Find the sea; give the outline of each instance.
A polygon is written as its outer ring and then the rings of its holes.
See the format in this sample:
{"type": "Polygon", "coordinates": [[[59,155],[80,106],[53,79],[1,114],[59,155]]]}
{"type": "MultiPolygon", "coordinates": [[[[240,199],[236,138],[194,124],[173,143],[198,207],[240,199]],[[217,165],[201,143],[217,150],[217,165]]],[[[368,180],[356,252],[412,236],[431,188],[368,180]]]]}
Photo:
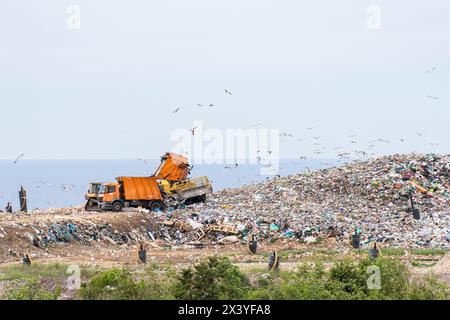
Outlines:
{"type": "MultiPolygon", "coordinates": [[[[141,160],[19,160],[15,165],[12,161],[0,160],[0,210],[4,210],[8,201],[13,206],[13,210],[19,210],[19,191],[22,186],[27,192],[28,209],[36,209],[65,208],[84,205],[84,195],[87,191],[90,182],[110,182],[115,181],[115,177],[122,176],[149,176],[153,174],[160,163],[159,159],[145,161],[141,160]]],[[[233,188],[266,180],[275,176],[260,175],[261,167],[257,164],[247,164],[231,165],[215,164],[211,165],[199,164],[193,167],[190,177],[208,176],[215,191],[227,188],[233,188]]],[[[309,170],[324,168],[336,165],[338,161],[329,159],[308,160],[286,159],[280,161],[280,169],[277,174],[284,176],[300,173],[309,170]]]]}

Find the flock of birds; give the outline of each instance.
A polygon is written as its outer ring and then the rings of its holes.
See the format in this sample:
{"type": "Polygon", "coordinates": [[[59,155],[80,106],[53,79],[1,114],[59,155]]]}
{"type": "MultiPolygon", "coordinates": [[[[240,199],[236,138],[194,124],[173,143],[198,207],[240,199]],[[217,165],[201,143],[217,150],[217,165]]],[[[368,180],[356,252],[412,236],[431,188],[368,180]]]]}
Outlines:
{"type": "MultiPolygon", "coordinates": [[[[297,161],[305,161],[319,157],[327,151],[333,151],[337,159],[336,163],[350,161],[363,158],[368,158],[378,155],[375,151],[377,144],[389,144],[393,141],[382,138],[378,138],[369,141],[365,148],[347,151],[345,146],[337,146],[329,149],[323,144],[321,135],[311,135],[307,137],[297,137],[293,134],[289,132],[282,132],[280,135],[280,143],[290,140],[301,142],[305,142],[311,139],[313,148],[312,157],[304,155],[300,156],[289,163],[295,166],[302,163],[297,161]]],[[[271,166],[266,162],[273,151],[267,150],[265,157],[259,149],[257,152],[257,163],[263,166],[271,166]]],[[[78,186],[63,184],[60,187],[62,191],[67,192],[73,191],[78,186]]],[[[350,145],[360,145],[356,138],[356,133],[348,136],[350,145]]],[[[202,108],[213,108],[217,106],[213,103],[203,104],[198,102],[197,107],[202,108]]],[[[240,164],[236,163],[232,165],[223,166],[225,171],[230,171],[238,168],[240,164]]],[[[13,162],[14,166],[26,155],[22,152],[13,162]]],[[[306,132],[314,133],[319,128],[315,127],[306,127],[306,132]]],[[[434,66],[424,72],[427,74],[432,74],[438,69],[434,66]]],[[[180,106],[175,108],[172,112],[172,114],[180,113],[184,108],[180,106]]],[[[51,185],[42,179],[36,187],[38,190],[41,185],[51,185]]],[[[333,163],[328,161],[322,161],[320,164],[327,167],[333,163]]],[[[433,100],[439,100],[439,96],[429,95],[426,97],[433,100]]],[[[229,96],[233,95],[229,89],[223,89],[225,94],[229,96]]],[[[255,128],[262,126],[264,123],[256,123],[250,127],[255,128]]],[[[243,176],[237,176],[238,181],[241,182],[248,177],[243,176]]],[[[190,128],[192,135],[196,134],[197,127],[190,128]]],[[[400,138],[397,140],[401,143],[407,142],[407,138],[400,138]]],[[[1,198],[11,197],[6,193],[0,195],[1,198]]],[[[141,158],[135,158],[148,164],[148,160],[141,158]]],[[[438,146],[439,144],[435,142],[430,142],[430,146],[438,146]]],[[[417,137],[423,137],[422,132],[416,132],[417,137]]],[[[48,204],[54,204],[54,201],[49,201],[48,204]]],[[[310,168],[306,167],[307,171],[310,168]]]]}
{"type": "MultiPolygon", "coordinates": [[[[346,148],[345,146],[336,146],[331,149],[337,158],[336,163],[345,162],[361,159],[367,159],[378,155],[375,149],[379,144],[390,144],[394,142],[394,140],[389,140],[381,137],[371,140],[369,140],[367,146],[362,148],[355,148],[355,146],[362,146],[363,143],[358,142],[356,133],[348,136],[349,139],[348,144],[354,147],[350,148],[346,148]],[[346,149],[353,149],[349,151],[343,151],[346,149]]],[[[280,135],[280,143],[283,143],[288,140],[293,140],[299,142],[306,142],[309,138],[312,142],[313,149],[312,156],[302,155],[295,160],[306,161],[312,158],[317,158],[329,151],[322,141],[322,135],[314,135],[307,137],[295,137],[291,132],[282,132],[280,135]]],[[[262,155],[260,149],[257,152],[257,162],[263,166],[270,166],[270,164],[263,164],[266,158],[262,155]]],[[[230,171],[238,168],[240,164],[236,163],[235,165],[228,165],[224,166],[224,171],[230,171]]],[[[436,66],[433,66],[424,72],[427,74],[432,74],[437,70],[436,66]]],[[[305,131],[313,133],[319,129],[316,127],[307,127],[305,131]]],[[[409,140],[403,137],[395,140],[401,143],[405,143],[409,140]]],[[[320,164],[324,166],[332,165],[333,163],[329,161],[322,161],[320,164]]],[[[439,96],[428,95],[427,98],[435,100],[439,100],[439,96]]],[[[262,123],[258,123],[251,126],[251,128],[256,128],[264,124],[262,123]]],[[[178,107],[172,113],[177,113],[181,111],[183,107],[178,107]]],[[[195,131],[198,127],[190,128],[192,135],[195,135],[195,131]]],[[[439,144],[435,142],[430,142],[429,146],[438,146],[439,144]]],[[[291,165],[296,165],[301,164],[301,162],[291,161],[291,165]]],[[[232,94],[230,90],[224,89],[225,93],[231,96],[232,94]]],[[[417,137],[423,137],[422,132],[416,132],[417,137]]],[[[247,177],[236,177],[240,182],[247,177]]],[[[204,107],[204,104],[198,104],[199,107],[204,107]]],[[[209,107],[214,107],[214,104],[209,104],[209,107]]],[[[271,151],[267,151],[267,154],[270,155],[271,151]]],[[[306,170],[310,170],[307,166],[306,170]]]]}

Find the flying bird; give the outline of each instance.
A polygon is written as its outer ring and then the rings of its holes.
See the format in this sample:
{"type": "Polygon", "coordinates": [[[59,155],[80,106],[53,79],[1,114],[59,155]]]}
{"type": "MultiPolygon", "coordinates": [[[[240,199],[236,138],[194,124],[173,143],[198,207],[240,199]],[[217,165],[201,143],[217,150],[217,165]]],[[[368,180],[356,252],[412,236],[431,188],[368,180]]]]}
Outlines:
{"type": "Polygon", "coordinates": [[[172,112],[172,113],[176,113],[182,109],[179,107],[172,112]]]}
{"type": "Polygon", "coordinates": [[[224,88],[225,93],[231,96],[232,94],[229,90],[225,89],[224,88]]]}
{"type": "Polygon", "coordinates": [[[22,154],[18,156],[15,160],[13,164],[15,164],[13,165],[17,164],[17,162],[24,156],[23,152],[22,154]]]}
{"type": "Polygon", "coordinates": [[[62,184],[61,187],[62,191],[67,192],[72,190],[74,186],[75,187],[74,185],[68,185],[62,184]]]}
{"type": "Polygon", "coordinates": [[[282,137],[293,137],[293,135],[292,134],[284,133],[284,132],[279,135],[282,137]]]}
{"type": "Polygon", "coordinates": [[[435,72],[433,71],[437,68],[434,66],[432,68],[426,71],[426,73],[430,73],[435,72]]]}
{"type": "Polygon", "coordinates": [[[202,104],[197,104],[198,107],[204,107],[204,105],[202,104]]]}
{"type": "Polygon", "coordinates": [[[439,98],[440,97],[428,95],[427,97],[431,99],[438,100],[439,98]]]}

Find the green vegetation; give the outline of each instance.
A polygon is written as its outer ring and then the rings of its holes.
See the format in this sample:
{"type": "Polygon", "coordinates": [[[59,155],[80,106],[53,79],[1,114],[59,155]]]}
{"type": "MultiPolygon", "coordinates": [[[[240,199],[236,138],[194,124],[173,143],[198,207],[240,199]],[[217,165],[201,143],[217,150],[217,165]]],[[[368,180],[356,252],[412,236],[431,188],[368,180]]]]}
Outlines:
{"type": "Polygon", "coordinates": [[[20,280],[15,280],[10,282],[6,290],[6,299],[11,300],[57,300],[60,295],[61,291],[59,285],[51,284],[55,288],[50,289],[43,285],[42,281],[36,277],[32,277],[28,276],[20,280]]]}
{"type": "MultiPolygon", "coordinates": [[[[405,251],[409,253],[411,255],[434,256],[438,256],[445,255],[448,251],[448,249],[430,248],[412,248],[408,249],[400,248],[383,248],[382,250],[382,254],[386,256],[401,256],[405,255],[405,251]]],[[[365,253],[367,251],[362,250],[362,253],[365,253]]]]}
{"type": "Polygon", "coordinates": [[[329,272],[324,270],[323,265],[319,264],[312,266],[302,265],[297,272],[283,273],[278,277],[271,277],[263,282],[261,286],[249,294],[250,299],[308,300],[321,299],[363,300],[370,299],[384,300],[389,299],[399,300],[408,299],[449,299],[448,287],[429,277],[413,281],[406,267],[401,262],[380,258],[375,261],[369,259],[356,263],[347,260],[336,263],[329,272]],[[368,283],[375,267],[379,267],[380,281],[379,288],[368,289],[368,283]]]}
{"type": "Polygon", "coordinates": [[[122,269],[114,268],[103,272],[95,276],[88,282],[82,285],[80,293],[82,298],[88,300],[141,300],[145,299],[150,300],[164,299],[171,298],[169,291],[169,285],[170,281],[164,276],[159,276],[156,272],[150,271],[143,277],[139,280],[136,280],[136,276],[128,269],[122,269]]]}
{"type": "MultiPolygon", "coordinates": [[[[154,264],[139,269],[117,268],[94,272],[87,269],[82,272],[82,288],[69,294],[69,298],[78,298],[90,300],[122,300],[126,299],[143,300],[186,299],[192,300],[249,299],[276,299],[299,300],[327,299],[364,300],[374,299],[379,300],[392,299],[396,300],[411,299],[450,299],[448,288],[433,277],[413,277],[404,263],[391,258],[382,257],[375,260],[365,259],[351,260],[347,259],[339,260],[326,268],[320,263],[299,265],[298,270],[273,273],[260,269],[253,269],[245,272],[232,264],[228,258],[211,257],[179,272],[166,265],[162,266],[154,264]]],[[[65,290],[66,265],[40,265],[36,264],[28,267],[9,267],[0,269],[0,281],[7,283],[6,288],[0,292],[2,299],[58,299],[65,290]]]]}
{"type": "Polygon", "coordinates": [[[29,278],[37,277],[58,279],[62,279],[67,277],[66,271],[69,265],[59,264],[40,264],[34,263],[28,266],[26,265],[22,265],[6,266],[0,267],[0,281],[5,280],[14,280],[21,279],[25,277],[31,277],[29,278]]]}
{"type": "Polygon", "coordinates": [[[248,279],[236,266],[232,265],[228,258],[223,258],[211,257],[205,262],[199,263],[192,268],[184,269],[178,277],[174,287],[174,295],[177,299],[200,300],[238,299],[243,299],[250,288],[248,279]]]}

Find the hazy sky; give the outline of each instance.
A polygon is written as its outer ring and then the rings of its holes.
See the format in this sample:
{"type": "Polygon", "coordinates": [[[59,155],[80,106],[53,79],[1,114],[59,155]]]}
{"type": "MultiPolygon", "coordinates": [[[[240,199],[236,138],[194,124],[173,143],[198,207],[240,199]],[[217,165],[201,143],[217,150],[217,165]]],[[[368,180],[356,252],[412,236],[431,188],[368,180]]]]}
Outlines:
{"type": "Polygon", "coordinates": [[[369,140],[381,138],[392,143],[377,143],[375,151],[381,153],[417,151],[447,153],[450,149],[449,129],[450,111],[450,1],[384,1],[214,0],[122,1],[104,0],[51,0],[32,1],[17,0],[0,2],[0,98],[2,147],[0,159],[13,159],[23,152],[26,159],[96,159],[155,158],[172,147],[171,134],[176,128],[191,128],[195,120],[201,120],[206,128],[247,128],[260,122],[264,128],[277,128],[297,137],[283,140],[281,156],[285,158],[312,154],[319,143],[327,149],[322,156],[334,156],[333,147],[344,146],[342,150],[365,149],[369,140]],[[381,10],[380,30],[371,30],[366,26],[368,5],[378,5],[381,10]],[[81,9],[81,30],[69,30],[66,9],[73,4],[81,9]],[[196,104],[215,104],[215,108],[201,108],[196,104]],[[232,92],[232,96],[224,94],[225,87],[232,92]],[[183,108],[177,114],[171,112],[178,107],[183,108]],[[322,136],[318,143],[312,136],[322,136]],[[309,132],[306,127],[317,127],[309,132]],[[426,74],[435,65],[435,71],[426,74]]]}

